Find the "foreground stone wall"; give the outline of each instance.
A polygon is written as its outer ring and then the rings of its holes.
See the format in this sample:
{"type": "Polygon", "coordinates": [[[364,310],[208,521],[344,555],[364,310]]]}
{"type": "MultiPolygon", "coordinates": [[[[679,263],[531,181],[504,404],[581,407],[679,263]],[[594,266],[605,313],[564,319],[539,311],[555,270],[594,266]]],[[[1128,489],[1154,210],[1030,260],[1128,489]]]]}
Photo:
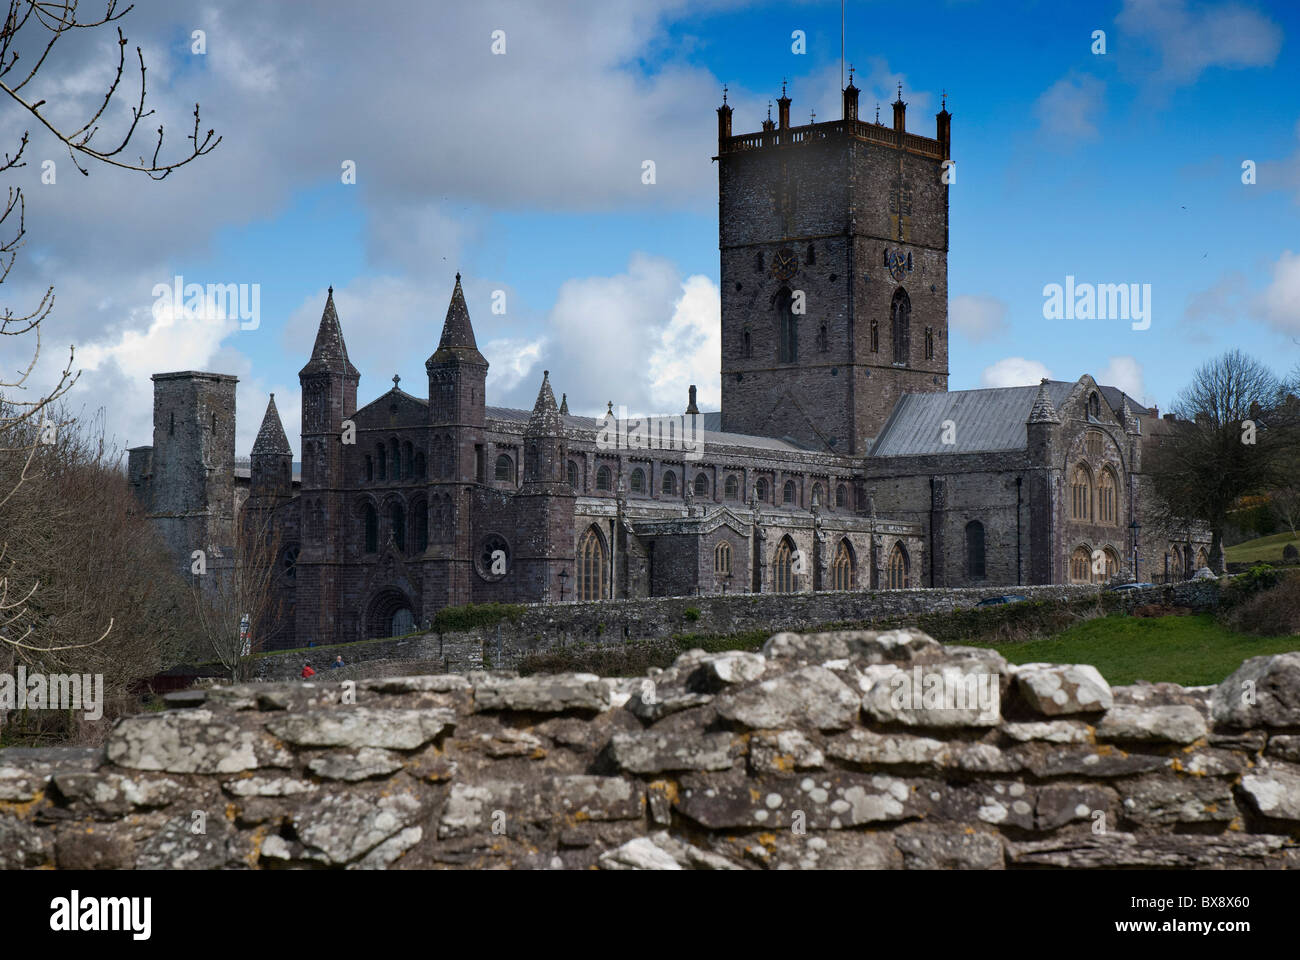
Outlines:
{"type": "Polygon", "coordinates": [[[917,631],[775,634],[760,653],[686,653],[669,669],[618,681],[579,674],[517,678],[504,673],[402,677],[338,683],[255,684],[171,693],[169,711],[120,719],[102,750],[0,750],[0,866],[11,868],[266,868],[312,866],[359,868],[745,868],[1300,867],[1300,652],[1251,659],[1218,687],[1186,689],[1168,684],[1113,688],[1090,666],[1010,665],[992,650],[942,646],[917,631]]]}
{"type": "MultiPolygon", "coordinates": [[[[339,653],[350,663],[377,660],[438,660],[448,672],[467,672],[485,667],[515,668],[523,656],[577,643],[614,644],[686,634],[724,635],[757,630],[811,630],[831,624],[898,618],[970,608],[986,597],[1018,593],[1033,601],[1073,601],[1098,596],[1098,587],[1057,585],[1004,588],[962,588],[654,598],[632,600],[527,605],[519,622],[506,621],[486,628],[314,648],[310,650],[259,657],[254,665],[255,677],[268,680],[297,678],[306,658],[319,670],[339,653]]],[[[1189,607],[1199,611],[1213,608],[1218,602],[1218,581],[1198,580],[1142,589],[1111,597],[1123,610],[1154,603],[1189,607]]]]}

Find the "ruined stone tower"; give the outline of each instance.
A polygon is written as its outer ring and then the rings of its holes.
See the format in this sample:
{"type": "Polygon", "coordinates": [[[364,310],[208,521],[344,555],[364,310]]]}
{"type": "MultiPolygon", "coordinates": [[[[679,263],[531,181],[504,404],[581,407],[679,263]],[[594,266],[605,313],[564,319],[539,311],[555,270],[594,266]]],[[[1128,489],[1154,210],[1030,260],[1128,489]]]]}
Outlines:
{"type": "Polygon", "coordinates": [[[906,132],[901,89],[891,127],[858,119],[858,90],[851,82],[843,92],[843,119],[791,127],[789,98],[783,89],[776,122],[764,120],[761,132],[732,136],[730,105],[718,109],[722,336],[722,428],[727,431],[788,438],[813,448],[847,455],[864,453],[865,441],[876,436],[902,393],[946,391],[948,370],[947,301],[948,187],[942,180],[950,144],[950,116],[945,108],[937,116],[936,140],[906,132]]]}

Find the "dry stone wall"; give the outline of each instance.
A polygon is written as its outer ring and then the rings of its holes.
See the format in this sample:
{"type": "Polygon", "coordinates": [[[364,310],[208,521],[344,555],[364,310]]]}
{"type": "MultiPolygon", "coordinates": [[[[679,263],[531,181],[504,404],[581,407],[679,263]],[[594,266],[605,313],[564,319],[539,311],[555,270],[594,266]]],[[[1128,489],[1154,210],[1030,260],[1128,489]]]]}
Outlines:
{"type": "Polygon", "coordinates": [[[521,678],[504,673],[396,677],[339,683],[250,684],[171,693],[168,711],[120,719],[102,749],[0,750],[0,866],[7,868],[577,868],[634,869],[1158,867],[1286,868],[1300,864],[1300,652],[1253,658],[1215,689],[1160,684],[1113,688],[1089,665],[1011,665],[992,650],[940,645],[920,632],[904,631],[773,635],[761,652],[686,653],[671,667],[640,678],[608,679],[582,673],[521,678]]]}

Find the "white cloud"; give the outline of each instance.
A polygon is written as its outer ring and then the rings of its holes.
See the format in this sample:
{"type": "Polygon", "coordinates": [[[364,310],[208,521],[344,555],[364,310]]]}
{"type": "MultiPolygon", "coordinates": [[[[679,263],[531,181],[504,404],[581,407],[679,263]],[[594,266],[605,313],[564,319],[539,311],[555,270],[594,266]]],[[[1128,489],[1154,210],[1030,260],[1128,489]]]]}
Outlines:
{"type": "Polygon", "coordinates": [[[1131,397],[1145,404],[1146,398],[1143,370],[1139,361],[1133,356],[1123,355],[1110,357],[1106,365],[1093,377],[1099,384],[1118,387],[1131,397]]]}
{"type": "Polygon", "coordinates": [[[981,376],[981,387],[1002,387],[1036,385],[1044,378],[1052,378],[1048,368],[1040,362],[1020,357],[1007,357],[983,369],[981,376]]]}
{"type": "Polygon", "coordinates": [[[1287,250],[1282,253],[1272,270],[1273,275],[1271,283],[1256,300],[1255,307],[1268,323],[1281,332],[1291,335],[1300,332],[1300,255],[1287,250]]]}
{"type": "Polygon", "coordinates": [[[1097,137],[1096,120],[1103,106],[1105,83],[1093,76],[1071,72],[1048,88],[1036,101],[1035,110],[1042,132],[1050,137],[1068,140],[1087,140],[1097,137]]]}
{"type": "Polygon", "coordinates": [[[951,327],[973,342],[990,340],[1003,335],[1007,329],[1008,305],[1003,301],[990,295],[960,295],[949,303],[949,322],[951,327]]]}
{"type": "Polygon", "coordinates": [[[1148,41],[1160,51],[1161,63],[1156,79],[1169,86],[1192,83],[1209,67],[1240,68],[1267,66],[1275,61],[1282,45],[1282,32],[1279,26],[1260,13],[1234,3],[1208,3],[1191,10],[1185,0],[1127,0],[1115,21],[1122,30],[1148,41]]]}
{"type": "Polygon", "coordinates": [[[540,359],[547,339],[505,338],[493,340],[481,347],[481,351],[490,364],[486,385],[489,403],[497,406],[496,396],[513,390],[530,377],[531,372],[540,359]]]}
{"type": "Polygon", "coordinates": [[[719,409],[721,402],[720,378],[721,338],[720,291],[710,278],[696,274],[682,283],[682,294],[674,306],[674,313],[649,361],[650,390],[658,412],[679,413],[686,409],[690,385],[697,385],[697,405],[702,410],[719,409]]]}

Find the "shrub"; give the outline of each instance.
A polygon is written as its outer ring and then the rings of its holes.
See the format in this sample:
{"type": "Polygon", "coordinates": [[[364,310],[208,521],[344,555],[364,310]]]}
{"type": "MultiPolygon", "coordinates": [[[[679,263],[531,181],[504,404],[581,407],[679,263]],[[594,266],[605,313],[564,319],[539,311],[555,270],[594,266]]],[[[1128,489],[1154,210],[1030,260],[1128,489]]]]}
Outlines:
{"type": "Polygon", "coordinates": [[[1230,608],[1243,603],[1255,596],[1276,586],[1284,573],[1267,564],[1260,563],[1253,566],[1246,572],[1236,577],[1221,590],[1221,602],[1224,607],[1230,608]]]}
{"type": "Polygon", "coordinates": [[[523,605],[495,603],[475,604],[471,603],[460,606],[446,607],[436,612],[432,626],[434,631],[440,633],[468,630],[480,627],[493,626],[506,620],[517,623],[524,613],[523,605]]]}
{"type": "Polygon", "coordinates": [[[1294,543],[1289,543],[1284,547],[1282,556],[1286,560],[1300,560],[1300,549],[1298,549],[1294,543]]]}
{"type": "Polygon", "coordinates": [[[686,620],[694,622],[699,620],[701,616],[701,612],[699,608],[690,607],[685,610],[684,615],[686,620]]]}
{"type": "Polygon", "coordinates": [[[1300,577],[1287,577],[1243,600],[1226,612],[1223,618],[1227,625],[1236,630],[1260,636],[1284,636],[1300,634],[1300,577]]]}

